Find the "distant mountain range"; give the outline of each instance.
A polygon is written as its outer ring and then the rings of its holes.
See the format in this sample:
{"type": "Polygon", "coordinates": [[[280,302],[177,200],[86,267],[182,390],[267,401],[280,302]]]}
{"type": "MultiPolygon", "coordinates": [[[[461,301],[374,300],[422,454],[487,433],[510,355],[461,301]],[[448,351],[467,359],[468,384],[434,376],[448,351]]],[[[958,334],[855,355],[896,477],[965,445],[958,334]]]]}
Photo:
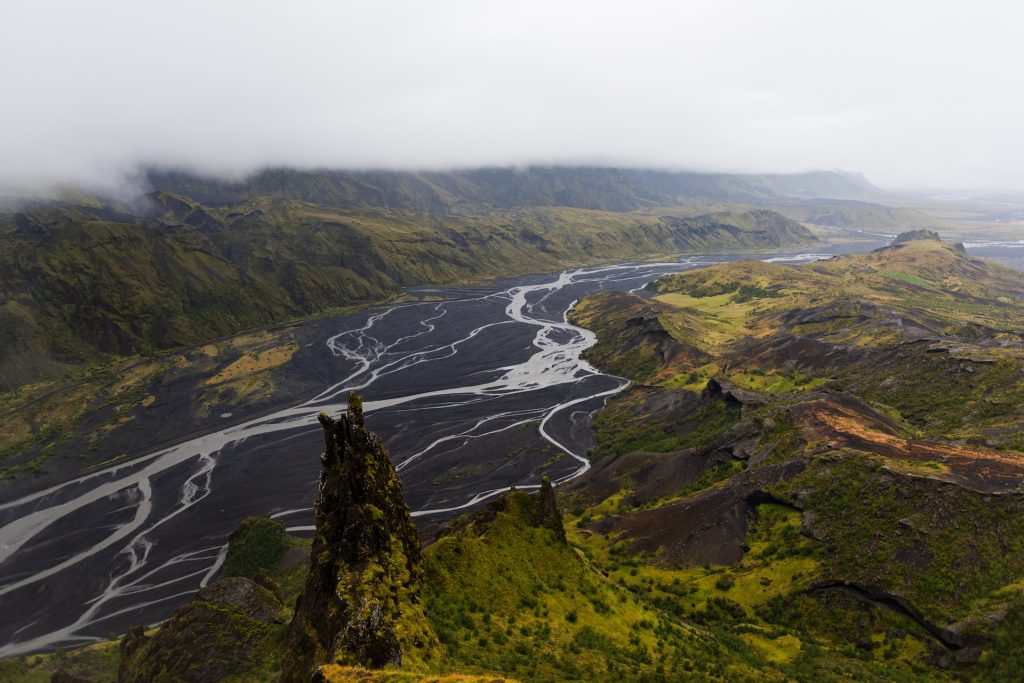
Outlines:
{"type": "Polygon", "coordinates": [[[588,167],[535,166],[520,169],[501,167],[432,172],[265,169],[240,180],[229,180],[180,171],[151,168],[142,172],[142,184],[150,189],[175,192],[209,204],[231,204],[259,196],[293,199],[336,208],[354,209],[383,208],[432,214],[469,213],[549,206],[556,206],[621,212],[684,204],[693,199],[755,204],[788,203],[820,198],[866,200],[879,199],[883,193],[860,175],[834,171],[821,171],[782,175],[727,174],[588,167]]]}

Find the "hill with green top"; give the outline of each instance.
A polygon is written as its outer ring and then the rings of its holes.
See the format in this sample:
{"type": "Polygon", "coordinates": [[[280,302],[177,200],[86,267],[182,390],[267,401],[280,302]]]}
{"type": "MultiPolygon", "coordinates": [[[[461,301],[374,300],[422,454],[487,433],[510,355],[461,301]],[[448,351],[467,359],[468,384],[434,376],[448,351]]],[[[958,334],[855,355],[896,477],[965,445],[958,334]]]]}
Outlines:
{"type": "Polygon", "coordinates": [[[594,421],[599,443],[592,472],[569,487],[574,515],[568,535],[607,570],[682,619],[706,622],[735,633],[797,680],[941,680],[945,679],[1012,680],[1023,671],[1018,649],[1024,602],[1024,447],[1020,406],[1024,397],[1024,343],[1018,327],[1024,316],[1024,277],[919,230],[869,254],[839,257],[800,266],[741,261],[669,276],[651,285],[652,298],[607,293],[581,301],[571,319],[598,331],[599,343],[588,353],[598,366],[630,376],[638,383],[610,402],[594,421]]]}

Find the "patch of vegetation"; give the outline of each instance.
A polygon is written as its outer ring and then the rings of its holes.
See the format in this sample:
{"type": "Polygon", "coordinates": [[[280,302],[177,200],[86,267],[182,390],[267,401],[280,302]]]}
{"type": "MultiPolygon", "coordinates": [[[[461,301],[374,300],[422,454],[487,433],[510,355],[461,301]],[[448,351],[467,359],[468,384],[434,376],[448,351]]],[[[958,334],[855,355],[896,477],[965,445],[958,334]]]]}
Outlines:
{"type": "Polygon", "coordinates": [[[740,387],[771,394],[785,394],[802,392],[811,390],[826,384],[829,378],[811,376],[792,369],[777,371],[772,370],[766,371],[757,367],[749,369],[729,372],[728,379],[740,387]]]}
{"type": "Polygon", "coordinates": [[[976,672],[977,680],[998,681],[1008,681],[1018,679],[1024,670],[1024,594],[1018,593],[1006,610],[1004,615],[997,622],[988,634],[991,639],[981,656],[976,672]]]}
{"type": "Polygon", "coordinates": [[[699,448],[709,444],[722,435],[739,420],[740,413],[738,408],[723,401],[704,401],[689,415],[684,423],[661,422],[649,415],[637,414],[627,400],[612,400],[608,406],[595,417],[593,424],[599,444],[595,455],[599,457],[609,457],[631,452],[647,452],[664,453],[677,451],[687,448],[699,448]]]}
{"type": "Polygon", "coordinates": [[[776,285],[766,288],[757,284],[725,281],[714,281],[703,284],[699,284],[686,293],[690,296],[697,298],[715,297],[727,294],[734,294],[731,300],[735,303],[742,303],[761,298],[775,298],[783,296],[780,291],[781,287],[776,285]]]}
{"type": "Polygon", "coordinates": [[[448,649],[448,667],[462,671],[501,672],[529,681],[600,680],[626,675],[632,680],[659,680],[659,676],[704,675],[714,679],[723,677],[731,659],[712,642],[672,622],[595,571],[549,529],[533,526],[517,497],[526,498],[525,494],[514,494],[509,509],[444,536],[427,549],[427,613],[438,636],[448,649]]]}
{"type": "Polygon", "coordinates": [[[898,356],[880,367],[872,367],[868,362],[854,363],[838,372],[833,385],[892,409],[901,418],[926,437],[965,438],[982,444],[990,439],[989,430],[1003,428],[1010,430],[1006,437],[1008,444],[1022,421],[1016,406],[1024,404],[1024,359],[1004,355],[994,363],[975,363],[957,360],[945,354],[916,353],[898,356]]]}
{"type": "Polygon", "coordinates": [[[933,287],[934,285],[925,279],[910,273],[887,270],[880,270],[876,272],[880,275],[921,287],[933,287]]]}
{"type": "Polygon", "coordinates": [[[260,570],[271,571],[276,567],[285,553],[292,545],[286,532],[284,522],[266,517],[249,517],[230,535],[228,550],[222,570],[223,576],[240,576],[248,578],[255,578],[260,570]]]}
{"type": "Polygon", "coordinates": [[[967,616],[980,600],[984,600],[1008,583],[1009,577],[1024,576],[1024,509],[1016,498],[996,498],[962,488],[950,488],[938,497],[932,487],[912,477],[903,477],[882,468],[881,463],[854,456],[813,464],[807,471],[779,488],[785,496],[801,491],[807,507],[814,510],[814,532],[828,547],[821,557],[823,576],[859,582],[875,589],[902,596],[935,623],[947,623],[967,616]]]}
{"type": "Polygon", "coordinates": [[[60,671],[86,680],[103,681],[116,681],[119,661],[119,640],[113,639],[69,650],[58,649],[48,653],[23,656],[0,660],[0,679],[6,683],[49,683],[55,672],[60,671]]]}

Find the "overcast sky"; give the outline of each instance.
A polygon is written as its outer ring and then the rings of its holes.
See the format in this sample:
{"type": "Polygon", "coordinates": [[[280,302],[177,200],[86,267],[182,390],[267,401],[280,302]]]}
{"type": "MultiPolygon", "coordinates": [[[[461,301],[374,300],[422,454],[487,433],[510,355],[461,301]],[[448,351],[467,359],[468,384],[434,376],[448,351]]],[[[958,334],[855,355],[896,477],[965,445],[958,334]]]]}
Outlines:
{"type": "Polygon", "coordinates": [[[929,187],[1024,190],[1024,3],[846,0],[651,2],[486,2],[285,1],[5,0],[0,22],[0,183],[59,181],[109,183],[140,163],[190,166],[197,170],[239,174],[263,165],[409,168],[538,163],[583,163],[726,171],[782,172],[830,168],[860,171],[884,187],[929,187]]]}

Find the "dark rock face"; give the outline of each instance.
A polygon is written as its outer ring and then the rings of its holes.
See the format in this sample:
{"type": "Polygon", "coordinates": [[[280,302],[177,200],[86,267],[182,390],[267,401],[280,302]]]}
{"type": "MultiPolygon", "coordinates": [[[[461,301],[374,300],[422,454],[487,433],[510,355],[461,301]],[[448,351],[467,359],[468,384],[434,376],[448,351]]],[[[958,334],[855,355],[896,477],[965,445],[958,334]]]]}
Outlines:
{"type": "Polygon", "coordinates": [[[598,533],[619,534],[630,541],[631,552],[656,555],[663,561],[673,565],[686,566],[709,564],[731,565],[740,561],[746,552],[745,541],[749,518],[756,513],[757,505],[768,502],[793,506],[788,501],[777,499],[764,492],[775,483],[788,479],[803,471],[805,465],[800,459],[764,467],[733,479],[728,485],[703,491],[679,502],[652,509],[644,509],[597,522],[587,527],[598,533]]]}
{"type": "Polygon", "coordinates": [[[203,683],[220,681],[229,676],[244,677],[248,674],[255,676],[275,655],[275,634],[280,632],[283,606],[271,592],[251,580],[241,577],[229,577],[200,590],[195,599],[174,613],[155,635],[147,637],[141,627],[131,628],[122,641],[119,679],[122,683],[164,681],[203,683]]]}
{"type": "Polygon", "coordinates": [[[361,400],[351,393],[348,413],[335,420],[323,413],[319,416],[327,438],[316,505],[316,529],[306,586],[296,605],[280,680],[285,683],[309,681],[319,664],[333,663],[371,667],[400,666],[405,662],[429,660],[437,643],[427,623],[422,602],[423,570],[420,543],[403,497],[401,484],[382,441],[364,427],[361,400]]]}

